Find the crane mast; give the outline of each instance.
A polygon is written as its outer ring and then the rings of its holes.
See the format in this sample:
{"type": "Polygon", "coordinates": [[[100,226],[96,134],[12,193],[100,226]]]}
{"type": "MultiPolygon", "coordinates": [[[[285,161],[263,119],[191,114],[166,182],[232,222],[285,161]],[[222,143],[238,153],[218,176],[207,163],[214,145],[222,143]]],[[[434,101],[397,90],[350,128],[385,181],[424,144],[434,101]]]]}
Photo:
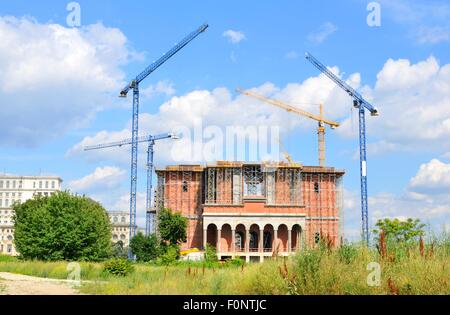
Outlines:
{"type": "Polygon", "coordinates": [[[326,67],[314,57],[310,54],[306,52],[305,58],[353,98],[353,106],[358,108],[359,120],[360,163],[360,174],[361,196],[362,235],[362,239],[369,245],[369,235],[368,212],[367,180],[366,138],[365,115],[365,109],[369,110],[372,116],[378,116],[379,114],[377,109],[363,98],[359,93],[342,80],[335,75],[326,67]]]}
{"type": "Polygon", "coordinates": [[[237,88],[236,91],[242,94],[253,97],[262,101],[276,106],[285,109],[286,111],[295,113],[302,116],[305,116],[318,122],[317,135],[318,133],[318,158],[320,166],[325,166],[325,124],[329,125],[333,129],[339,126],[340,124],[336,122],[331,121],[324,118],[323,104],[319,104],[320,108],[320,112],[319,116],[298,108],[285,103],[279,100],[273,99],[268,98],[253,92],[247,91],[237,88]]]}
{"type": "MultiPolygon", "coordinates": [[[[149,135],[138,137],[137,143],[146,142],[148,143],[147,154],[147,178],[146,201],[146,235],[154,234],[155,230],[155,221],[156,211],[153,210],[151,201],[152,199],[152,181],[153,167],[154,149],[155,141],[166,139],[179,139],[179,137],[173,133],[168,133],[166,134],[160,134],[155,136],[149,135]]],[[[100,144],[92,145],[84,147],[85,151],[101,149],[115,147],[121,147],[124,145],[129,145],[133,143],[132,139],[124,139],[124,140],[100,144]]]]}
{"type": "MultiPolygon", "coordinates": [[[[122,97],[126,97],[131,88],[133,91],[133,102],[132,125],[132,135],[131,166],[130,205],[130,233],[129,235],[130,239],[136,235],[136,202],[137,180],[137,162],[138,148],[137,144],[138,136],[139,101],[139,84],[148,76],[179,51],[208,28],[208,24],[205,23],[185,37],[177,44],[168,51],[165,54],[139,74],[128,84],[121,90],[119,96],[122,97]]],[[[133,259],[132,254],[130,249],[128,255],[129,259],[133,259]]]]}

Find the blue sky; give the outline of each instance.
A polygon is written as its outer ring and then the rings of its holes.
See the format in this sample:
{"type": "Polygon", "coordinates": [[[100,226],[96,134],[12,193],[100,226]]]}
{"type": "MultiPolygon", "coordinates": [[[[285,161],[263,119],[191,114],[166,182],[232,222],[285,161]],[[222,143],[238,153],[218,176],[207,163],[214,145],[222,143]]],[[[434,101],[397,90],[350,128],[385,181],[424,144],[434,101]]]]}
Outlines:
{"type": "MultiPolygon", "coordinates": [[[[141,132],[163,133],[180,124],[190,126],[200,116],[204,125],[215,125],[221,128],[234,124],[246,125],[259,124],[279,125],[283,143],[293,158],[307,165],[317,165],[317,144],[315,124],[236,94],[235,87],[254,88],[261,93],[293,103],[324,102],[327,116],[343,124],[336,130],[327,130],[327,164],[345,169],[345,205],[346,233],[350,239],[358,236],[360,223],[359,196],[358,123],[349,98],[337,88],[304,58],[304,51],[310,52],[360,91],[380,109],[380,117],[368,117],[368,183],[371,224],[379,217],[419,217],[438,231],[449,227],[450,210],[448,192],[450,188],[450,5],[444,1],[378,1],[381,9],[381,26],[371,28],[366,22],[368,1],[184,1],[161,2],[137,1],[132,4],[116,1],[78,1],[81,8],[81,27],[71,28],[66,23],[68,1],[4,1],[0,7],[0,33],[3,39],[0,45],[0,122],[0,172],[33,175],[41,172],[62,176],[66,188],[93,195],[111,210],[127,210],[129,160],[127,148],[92,153],[80,152],[81,145],[128,138],[131,115],[131,98],[120,100],[117,95],[123,85],[188,33],[204,22],[210,23],[208,29],[142,83],[141,132]],[[227,30],[241,35],[234,42],[224,34],[227,30]]],[[[174,163],[169,154],[171,144],[161,143],[156,146],[156,166],[174,163]]],[[[144,204],[145,173],[142,162],[139,176],[140,205],[144,204]]],[[[141,159],[145,157],[145,147],[140,147],[141,159]]],[[[139,223],[143,223],[143,210],[141,206],[139,223]]],[[[306,110],[317,111],[316,107],[309,105],[306,110]]]]}

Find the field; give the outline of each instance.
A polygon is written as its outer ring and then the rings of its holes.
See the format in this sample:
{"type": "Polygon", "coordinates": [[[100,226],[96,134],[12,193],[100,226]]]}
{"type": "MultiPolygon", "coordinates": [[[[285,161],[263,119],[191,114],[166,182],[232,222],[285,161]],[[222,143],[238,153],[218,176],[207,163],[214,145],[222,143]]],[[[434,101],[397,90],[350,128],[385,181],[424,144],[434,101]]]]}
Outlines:
{"type": "MultiPolygon", "coordinates": [[[[202,263],[179,263],[167,266],[159,266],[151,264],[134,264],[135,272],[123,277],[110,275],[103,272],[103,263],[93,263],[81,262],[81,280],[92,280],[81,284],[80,292],[90,294],[273,294],[439,294],[450,294],[449,242],[445,241],[437,245],[404,249],[391,249],[382,257],[376,249],[369,249],[356,245],[347,245],[337,250],[329,250],[324,248],[305,251],[296,254],[287,259],[278,258],[259,264],[247,264],[243,266],[227,265],[223,266],[217,263],[206,265],[202,263]],[[381,271],[378,284],[376,276],[377,263],[381,271]]],[[[48,278],[66,279],[69,273],[66,268],[69,262],[54,262],[24,261],[0,256],[0,272],[9,272],[48,278]]]]}

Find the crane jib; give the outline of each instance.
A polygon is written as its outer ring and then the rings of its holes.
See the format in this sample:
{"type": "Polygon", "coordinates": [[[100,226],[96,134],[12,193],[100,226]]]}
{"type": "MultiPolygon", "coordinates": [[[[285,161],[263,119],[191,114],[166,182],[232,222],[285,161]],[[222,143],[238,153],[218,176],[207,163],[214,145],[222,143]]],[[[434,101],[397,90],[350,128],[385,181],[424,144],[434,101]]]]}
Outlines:
{"type": "Polygon", "coordinates": [[[136,77],[132,82],[122,89],[120,96],[124,97],[129,91],[133,86],[133,82],[138,84],[159,67],[179,51],[191,41],[201,33],[207,29],[208,25],[205,23],[196,30],[188,35],[181,41],[164,54],[156,61],[149,66],[143,71],[139,74],[136,77]]]}

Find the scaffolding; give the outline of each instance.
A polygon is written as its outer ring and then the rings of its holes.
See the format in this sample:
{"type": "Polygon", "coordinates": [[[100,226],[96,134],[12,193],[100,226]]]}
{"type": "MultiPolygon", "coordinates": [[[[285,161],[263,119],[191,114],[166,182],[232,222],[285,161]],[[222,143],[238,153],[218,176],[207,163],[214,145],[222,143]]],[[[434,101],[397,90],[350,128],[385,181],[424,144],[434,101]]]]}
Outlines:
{"type": "Polygon", "coordinates": [[[328,237],[337,245],[342,234],[342,222],[343,192],[342,183],[343,173],[337,172],[334,173],[329,172],[325,173],[303,173],[303,182],[304,202],[308,216],[309,224],[309,239],[316,244],[321,238],[328,237]]]}
{"type": "Polygon", "coordinates": [[[188,229],[188,239],[197,238],[202,242],[202,220],[203,206],[243,206],[245,200],[261,200],[268,207],[283,207],[291,209],[273,211],[294,211],[305,215],[306,228],[302,236],[302,242],[312,244],[324,237],[330,237],[335,245],[340,241],[343,229],[343,191],[342,187],[344,171],[328,167],[298,167],[287,164],[280,164],[229,163],[219,162],[214,165],[204,166],[172,166],[157,171],[158,181],[155,204],[156,212],[163,206],[182,213],[189,220],[188,229]]]}
{"type": "MultiPolygon", "coordinates": [[[[198,168],[181,168],[175,169],[167,168],[165,171],[157,170],[158,184],[155,197],[155,210],[157,214],[162,207],[168,208],[176,212],[181,212],[183,216],[188,219],[187,232],[188,239],[193,239],[193,236],[197,233],[198,225],[201,224],[202,196],[201,197],[202,174],[198,168]]],[[[154,226],[158,226],[157,221],[154,226]]],[[[159,237],[159,232],[157,229],[157,234],[159,237]]]]}

